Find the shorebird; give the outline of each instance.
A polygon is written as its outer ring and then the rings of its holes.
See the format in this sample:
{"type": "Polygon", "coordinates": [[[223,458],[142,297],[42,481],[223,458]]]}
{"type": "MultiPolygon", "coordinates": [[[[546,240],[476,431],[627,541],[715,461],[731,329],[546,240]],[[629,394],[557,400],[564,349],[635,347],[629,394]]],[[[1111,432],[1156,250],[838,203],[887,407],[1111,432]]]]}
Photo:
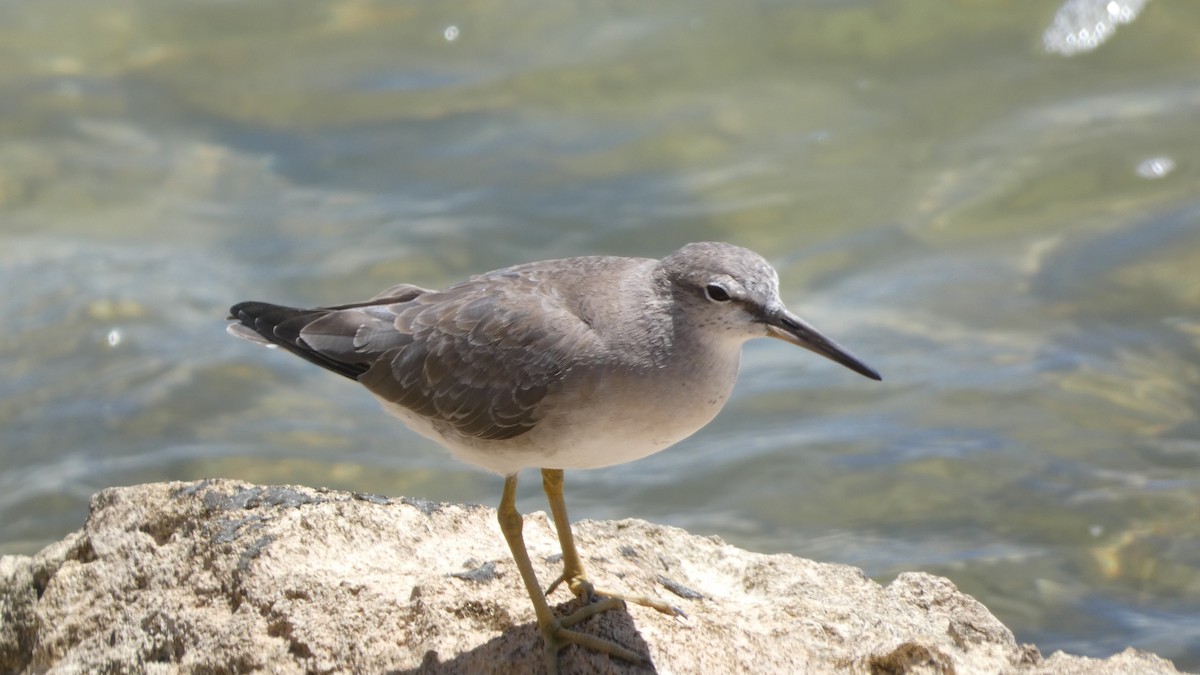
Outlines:
{"type": "Polygon", "coordinates": [[[401,283],[364,302],[302,310],[257,301],[233,305],[229,330],[235,336],[283,348],[315,364],[359,382],[408,427],[446,447],[455,457],[505,477],[497,517],[536,613],[549,673],[557,672],[558,650],[573,643],[635,663],[644,657],[618,644],[570,628],[582,620],[630,601],[673,615],[680,610],[656,598],[625,596],[596,589],[587,576],[575,546],[563,496],[563,470],[597,468],[632,461],[662,450],[698,431],[720,411],[735,385],[743,342],[756,337],[775,337],[819,354],[869,378],[881,379],[877,372],[790,311],[779,298],[777,271],[757,253],[728,243],[690,243],[662,259],[594,256],[532,262],[484,273],[436,291],[401,283]],[[515,505],[518,472],[526,468],[539,468],[562,549],[563,573],[543,593],[524,543],[521,516],[515,505]],[[545,596],[562,583],[587,604],[568,616],[556,619],[545,596]]]}

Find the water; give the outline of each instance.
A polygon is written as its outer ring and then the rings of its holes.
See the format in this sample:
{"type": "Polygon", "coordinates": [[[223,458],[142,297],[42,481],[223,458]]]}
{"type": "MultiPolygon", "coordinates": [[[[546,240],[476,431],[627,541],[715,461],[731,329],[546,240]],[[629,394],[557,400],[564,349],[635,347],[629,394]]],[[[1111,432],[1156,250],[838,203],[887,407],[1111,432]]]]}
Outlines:
{"type": "MultiPolygon", "coordinates": [[[[790,305],[880,370],[887,379],[876,384],[783,343],[752,342],[734,399],[712,426],[675,448],[632,465],[568,475],[568,498],[575,518],[641,517],[723,537],[746,548],[860,565],[882,582],[914,568],[945,575],[987,604],[1024,642],[1101,657],[1132,644],[1200,669],[1200,181],[1199,4],[1150,2],[1091,52],[1046,54],[1042,34],[1056,19],[1050,3],[909,1],[588,3],[190,2],[46,0],[0,5],[0,303],[6,322],[0,340],[0,553],[31,553],[83,523],[89,495],[109,485],[218,476],[494,504],[501,481],[462,465],[383,415],[366,393],[303,362],[225,336],[227,306],[245,298],[314,305],[362,298],[401,280],[434,287],[516,261],[592,253],[660,255],[689,240],[726,239],[757,249],[778,265],[790,305]]],[[[534,479],[523,485],[521,509],[544,509],[534,479]]]]}

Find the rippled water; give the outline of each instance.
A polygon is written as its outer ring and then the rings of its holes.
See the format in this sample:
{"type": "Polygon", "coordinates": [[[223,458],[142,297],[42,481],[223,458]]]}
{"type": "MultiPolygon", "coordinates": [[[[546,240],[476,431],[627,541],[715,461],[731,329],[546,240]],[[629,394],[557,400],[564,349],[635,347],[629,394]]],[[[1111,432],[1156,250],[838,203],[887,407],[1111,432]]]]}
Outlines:
{"type": "MultiPolygon", "coordinates": [[[[382,414],[366,393],[301,361],[227,338],[223,318],[231,302],[250,298],[320,305],[363,298],[400,280],[436,287],[476,272],[526,260],[591,253],[661,255],[690,240],[725,239],[756,248],[780,267],[785,300],[886,375],[876,384],[782,343],[751,343],[735,398],[712,426],[675,448],[635,464],[568,475],[568,498],[575,518],[642,517],[720,536],[747,548],[861,565],[881,581],[912,568],[947,575],[1040,649],[1104,655],[1133,644],[1200,669],[1200,132],[1200,3],[1159,1],[1116,28],[1098,48],[1066,57],[1044,51],[1055,6],[999,0],[599,3],[186,2],[46,0],[0,5],[0,305],[7,320],[0,339],[0,553],[29,553],[82,524],[89,495],[108,485],[217,476],[489,503],[498,501],[500,480],[461,465],[382,414]]],[[[526,481],[521,508],[544,509],[534,480],[526,481]]]]}

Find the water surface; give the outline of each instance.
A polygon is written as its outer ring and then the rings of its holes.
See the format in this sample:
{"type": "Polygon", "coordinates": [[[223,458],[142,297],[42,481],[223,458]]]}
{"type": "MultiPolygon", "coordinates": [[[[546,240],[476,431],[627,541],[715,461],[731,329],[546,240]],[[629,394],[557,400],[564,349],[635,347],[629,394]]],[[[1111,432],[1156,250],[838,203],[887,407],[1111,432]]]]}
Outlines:
{"type": "MultiPolygon", "coordinates": [[[[0,553],[30,553],[83,524],[90,494],[109,485],[218,476],[494,504],[500,479],[462,465],[379,412],[373,399],[341,378],[224,335],[225,310],[240,299],[323,305],[367,297],[400,280],[436,288],[472,273],[533,259],[595,253],[659,256],[690,240],[724,239],[755,248],[779,266],[786,301],[885,374],[877,384],[780,342],[751,343],[735,397],[711,426],[673,449],[634,464],[567,475],[574,518],[640,517],[719,536],[746,548],[860,565],[884,583],[906,569],[945,574],[1038,648],[1104,656],[1132,644],[1200,669],[1200,133],[1200,3],[1155,1],[1096,48],[1067,57],[1046,51],[1042,33],[1055,22],[1052,4],[980,0],[604,3],[185,2],[45,0],[0,5],[0,305],[7,320],[0,342],[0,553]]],[[[544,509],[536,480],[525,481],[520,508],[544,509]]]]}

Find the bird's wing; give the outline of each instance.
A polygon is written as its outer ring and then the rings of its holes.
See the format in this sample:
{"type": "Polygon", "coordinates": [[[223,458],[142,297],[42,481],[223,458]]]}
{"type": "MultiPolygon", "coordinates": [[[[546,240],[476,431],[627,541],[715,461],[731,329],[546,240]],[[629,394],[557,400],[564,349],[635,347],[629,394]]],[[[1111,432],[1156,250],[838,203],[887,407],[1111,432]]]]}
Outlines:
{"type": "MultiPolygon", "coordinates": [[[[301,332],[306,326],[336,311],[358,309],[366,312],[374,306],[405,302],[432,291],[410,284],[400,284],[385,290],[366,301],[312,309],[301,309],[255,301],[238,303],[231,308],[229,319],[240,322],[227,325],[227,331],[234,336],[269,346],[281,347],[311,362],[352,379],[357,379],[369,366],[361,356],[345,345],[331,343],[326,350],[315,349],[301,338],[301,332]]],[[[378,321],[365,312],[360,318],[365,322],[378,321]]],[[[352,321],[358,314],[350,313],[345,316],[352,321]]],[[[333,339],[338,335],[334,333],[326,337],[333,339]]]]}
{"type": "Polygon", "coordinates": [[[464,435],[485,439],[509,439],[530,430],[544,414],[539,404],[561,379],[567,367],[569,354],[597,339],[585,322],[553,293],[542,290],[535,279],[524,275],[492,275],[433,292],[407,287],[380,300],[324,310],[306,319],[297,336],[305,358],[328,368],[329,362],[358,371],[354,377],[378,397],[464,435]]]}

